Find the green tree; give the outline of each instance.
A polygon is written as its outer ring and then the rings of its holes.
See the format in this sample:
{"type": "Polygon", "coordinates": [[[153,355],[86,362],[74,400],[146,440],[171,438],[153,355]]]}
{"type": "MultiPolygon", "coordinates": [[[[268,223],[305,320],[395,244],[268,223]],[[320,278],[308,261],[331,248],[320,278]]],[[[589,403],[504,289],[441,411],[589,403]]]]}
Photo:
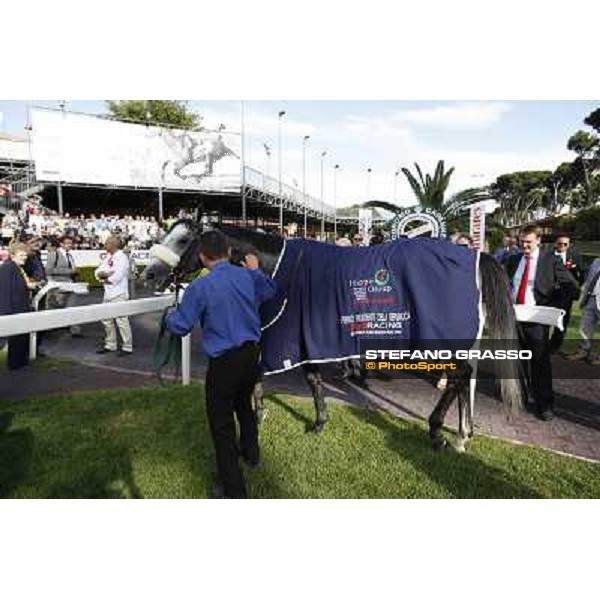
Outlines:
{"type": "Polygon", "coordinates": [[[598,167],[598,161],[599,139],[595,134],[579,130],[568,141],[567,145],[568,149],[576,153],[577,157],[573,163],[573,167],[578,175],[582,189],[581,191],[585,205],[590,206],[595,202],[594,191],[594,186],[592,180],[594,172],[598,167]]]}
{"type": "Polygon", "coordinates": [[[553,175],[552,171],[525,171],[501,175],[491,187],[491,195],[500,204],[495,214],[497,221],[503,226],[509,226],[526,222],[532,219],[532,210],[547,206],[549,197],[550,181],[553,175]]]}
{"type": "Polygon", "coordinates": [[[106,102],[111,115],[121,120],[155,124],[164,124],[185,129],[192,129],[196,130],[202,128],[202,117],[188,108],[184,102],[175,100],[110,100],[106,102]]]}
{"type": "Polygon", "coordinates": [[[547,207],[550,212],[554,214],[560,213],[565,206],[573,207],[574,191],[578,184],[578,178],[576,170],[572,163],[564,162],[559,165],[549,178],[547,183],[549,190],[548,204],[547,207]]]}
{"type": "Polygon", "coordinates": [[[584,121],[585,124],[591,127],[600,135],[600,108],[598,108],[585,118],[584,121]]]}

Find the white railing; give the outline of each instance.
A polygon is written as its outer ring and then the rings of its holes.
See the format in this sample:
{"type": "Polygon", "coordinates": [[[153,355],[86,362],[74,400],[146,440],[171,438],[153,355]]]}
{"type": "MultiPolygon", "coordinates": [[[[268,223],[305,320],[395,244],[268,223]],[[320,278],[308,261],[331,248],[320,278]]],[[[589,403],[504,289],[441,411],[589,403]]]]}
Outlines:
{"type": "MultiPolygon", "coordinates": [[[[175,301],[175,294],[167,294],[153,297],[112,303],[98,304],[69,308],[48,310],[37,312],[22,313],[0,317],[0,338],[26,334],[30,335],[30,353],[35,359],[35,337],[31,338],[41,331],[63,328],[78,325],[97,322],[101,320],[132,316],[155,312],[163,310],[174,305],[175,301]]],[[[182,338],[182,362],[181,369],[183,385],[189,385],[191,376],[191,334],[182,338]]]]}
{"type": "MultiPolygon", "coordinates": [[[[321,200],[307,194],[305,203],[305,197],[301,190],[291,186],[282,182],[281,189],[281,194],[284,200],[290,201],[295,203],[300,207],[305,207],[318,213],[322,212],[332,218],[336,210],[332,206],[326,203],[322,203],[321,200]]],[[[254,168],[250,167],[245,167],[245,183],[261,191],[279,198],[279,179],[268,176],[254,168]]]]}

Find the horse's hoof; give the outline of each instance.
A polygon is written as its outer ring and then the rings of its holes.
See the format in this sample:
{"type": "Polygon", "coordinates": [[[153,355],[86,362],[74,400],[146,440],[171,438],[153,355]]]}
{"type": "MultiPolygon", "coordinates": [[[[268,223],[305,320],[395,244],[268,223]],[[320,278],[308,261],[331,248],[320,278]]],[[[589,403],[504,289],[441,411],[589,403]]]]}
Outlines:
{"type": "Polygon", "coordinates": [[[454,450],[458,453],[464,453],[466,452],[466,448],[465,443],[463,440],[459,441],[457,439],[453,445],[454,450]]]}
{"type": "Polygon", "coordinates": [[[442,438],[441,439],[437,439],[433,441],[432,445],[434,452],[439,453],[439,452],[443,452],[446,448],[448,444],[446,440],[442,438]]]}
{"type": "Polygon", "coordinates": [[[362,389],[369,389],[369,386],[365,379],[352,378],[352,382],[356,385],[362,389]]]}
{"type": "Polygon", "coordinates": [[[314,434],[312,435],[317,435],[321,434],[324,428],[325,424],[325,422],[321,422],[317,421],[312,425],[307,427],[307,433],[314,434]]]}

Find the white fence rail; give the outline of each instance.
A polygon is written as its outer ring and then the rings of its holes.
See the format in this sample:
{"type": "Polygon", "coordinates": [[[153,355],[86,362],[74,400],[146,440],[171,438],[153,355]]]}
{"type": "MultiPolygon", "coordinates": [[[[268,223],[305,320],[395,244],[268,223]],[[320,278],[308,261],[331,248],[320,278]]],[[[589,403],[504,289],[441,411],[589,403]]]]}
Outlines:
{"type": "MultiPolygon", "coordinates": [[[[166,295],[114,303],[96,304],[70,308],[49,310],[4,316],[0,316],[0,338],[28,334],[33,338],[30,344],[31,355],[35,359],[35,337],[37,332],[96,322],[105,319],[114,319],[120,317],[127,317],[160,311],[174,305],[175,297],[172,293],[166,295]]],[[[181,371],[183,385],[189,385],[191,375],[191,335],[182,338],[182,360],[181,371]]]]}

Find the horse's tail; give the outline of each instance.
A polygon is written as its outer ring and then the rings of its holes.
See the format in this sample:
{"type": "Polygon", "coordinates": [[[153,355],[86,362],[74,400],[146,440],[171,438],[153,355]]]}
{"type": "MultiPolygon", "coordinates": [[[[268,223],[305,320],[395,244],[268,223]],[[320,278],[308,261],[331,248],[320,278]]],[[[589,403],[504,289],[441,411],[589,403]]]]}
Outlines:
{"type": "MultiPolygon", "coordinates": [[[[489,335],[493,349],[505,349],[518,347],[518,336],[516,316],[511,300],[509,280],[502,266],[489,254],[481,253],[479,271],[481,284],[482,300],[486,310],[486,323],[488,327],[489,335]]],[[[522,391],[520,381],[520,362],[516,360],[498,360],[494,361],[497,377],[500,382],[502,400],[512,413],[517,412],[522,406],[522,391]]]]}

